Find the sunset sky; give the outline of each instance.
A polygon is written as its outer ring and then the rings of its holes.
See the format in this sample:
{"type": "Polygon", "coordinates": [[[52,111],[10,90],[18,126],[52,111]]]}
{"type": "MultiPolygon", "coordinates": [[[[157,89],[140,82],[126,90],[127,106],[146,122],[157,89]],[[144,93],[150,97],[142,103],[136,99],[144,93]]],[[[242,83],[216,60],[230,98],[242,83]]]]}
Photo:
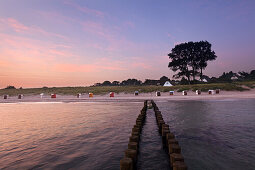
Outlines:
{"type": "Polygon", "coordinates": [[[212,48],[218,57],[216,61],[211,62],[204,73],[210,76],[219,76],[222,72],[235,71],[249,71],[255,68],[255,0],[249,0],[137,0],[15,0],[0,0],[0,88],[12,85],[18,87],[67,86],[82,86],[89,85],[106,80],[116,80],[121,81],[128,78],[147,79],[158,79],[164,75],[172,78],[173,72],[167,67],[169,60],[167,55],[176,44],[189,41],[207,40],[212,44],[212,48]]]}

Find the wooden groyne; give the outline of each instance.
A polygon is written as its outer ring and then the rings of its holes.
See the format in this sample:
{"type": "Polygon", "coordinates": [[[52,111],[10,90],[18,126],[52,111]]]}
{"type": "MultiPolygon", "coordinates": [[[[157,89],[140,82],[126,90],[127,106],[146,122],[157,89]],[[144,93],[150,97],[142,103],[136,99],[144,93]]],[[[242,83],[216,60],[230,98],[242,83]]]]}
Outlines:
{"type": "Polygon", "coordinates": [[[155,113],[156,121],[158,128],[160,134],[162,138],[162,143],[164,147],[167,151],[169,158],[171,169],[176,170],[187,170],[187,167],[185,163],[184,164],[184,159],[181,153],[181,147],[179,146],[179,142],[175,139],[175,135],[171,132],[168,124],[166,124],[158,107],[154,101],[153,100],[149,101],[145,100],[147,101],[144,101],[144,106],[141,112],[136,120],[136,123],[132,129],[131,135],[129,139],[128,148],[129,149],[126,149],[124,154],[124,158],[120,160],[120,170],[132,170],[136,169],[137,157],[137,156],[139,152],[139,144],[141,133],[141,131],[143,127],[146,116],[147,110],[150,106],[151,105],[155,113]]]}
{"type": "Polygon", "coordinates": [[[152,99],[152,104],[155,114],[156,120],[159,130],[160,135],[162,136],[162,140],[163,144],[168,150],[168,152],[170,160],[170,164],[173,169],[174,170],[187,170],[187,167],[185,163],[184,164],[184,159],[181,153],[181,147],[180,147],[178,142],[175,138],[175,135],[172,133],[171,132],[168,124],[166,124],[159,109],[154,101],[152,99]]]}
{"type": "Polygon", "coordinates": [[[137,157],[137,155],[139,151],[139,144],[141,131],[146,117],[147,105],[147,101],[148,100],[144,101],[144,106],[137,118],[136,120],[136,124],[133,126],[132,130],[131,135],[129,138],[128,149],[126,149],[124,154],[124,158],[120,160],[120,169],[123,170],[131,170],[136,169],[137,157]]]}

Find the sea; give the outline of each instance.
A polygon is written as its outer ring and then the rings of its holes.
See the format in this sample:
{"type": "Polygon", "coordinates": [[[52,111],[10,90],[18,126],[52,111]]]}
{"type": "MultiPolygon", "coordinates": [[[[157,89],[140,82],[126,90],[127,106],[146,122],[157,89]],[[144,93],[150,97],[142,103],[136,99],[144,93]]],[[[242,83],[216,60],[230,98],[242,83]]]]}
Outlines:
{"type": "MultiPolygon", "coordinates": [[[[127,148],[128,143],[132,128],[139,113],[143,106],[143,101],[124,100],[126,101],[74,102],[70,101],[60,102],[22,102],[0,103],[0,170],[25,169],[53,169],[57,170],[61,169],[104,170],[116,170],[120,168],[120,161],[124,156],[124,152],[127,148]]],[[[255,99],[228,99],[206,100],[174,100],[160,99],[155,101],[161,112],[165,121],[170,127],[170,131],[174,133],[181,147],[181,151],[189,170],[213,170],[217,169],[236,170],[255,170],[255,99]]],[[[139,149],[138,160],[136,165],[137,169],[146,170],[166,170],[170,169],[169,157],[160,137],[156,123],[154,111],[149,109],[145,121],[141,135],[139,149]]]]}

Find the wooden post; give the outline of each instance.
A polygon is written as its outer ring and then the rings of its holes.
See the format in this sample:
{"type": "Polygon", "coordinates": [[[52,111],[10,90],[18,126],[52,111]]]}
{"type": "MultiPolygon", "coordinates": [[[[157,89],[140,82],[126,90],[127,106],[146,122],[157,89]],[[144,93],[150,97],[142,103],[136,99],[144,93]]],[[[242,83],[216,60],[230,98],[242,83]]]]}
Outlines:
{"type": "Polygon", "coordinates": [[[176,138],[175,137],[173,133],[168,133],[166,136],[166,138],[167,140],[172,139],[176,138]]]}
{"type": "Polygon", "coordinates": [[[178,153],[174,153],[170,154],[170,161],[171,167],[173,167],[173,163],[177,161],[185,162],[184,161],[184,159],[182,155],[178,153]]]}
{"type": "Polygon", "coordinates": [[[188,169],[185,163],[181,161],[175,161],[173,164],[173,170],[187,170],[188,169]]]}
{"type": "Polygon", "coordinates": [[[135,131],[130,134],[133,136],[140,136],[139,132],[135,131]]]}
{"type": "Polygon", "coordinates": [[[132,149],[138,151],[138,143],[136,142],[129,142],[128,145],[128,149],[132,149]]]}
{"type": "Polygon", "coordinates": [[[181,153],[181,147],[177,144],[170,144],[168,145],[169,151],[168,149],[169,153],[169,154],[176,153],[181,153]]]}
{"type": "Polygon", "coordinates": [[[168,139],[168,145],[173,144],[178,144],[178,141],[175,139],[168,139]]]}
{"type": "Polygon", "coordinates": [[[124,157],[124,158],[120,160],[120,170],[133,170],[133,162],[131,158],[124,157]]]}
{"type": "Polygon", "coordinates": [[[168,128],[163,128],[162,126],[162,134],[161,132],[162,137],[165,137],[166,139],[166,134],[171,132],[170,131],[168,128]]]}
{"type": "Polygon", "coordinates": [[[129,139],[130,142],[135,142],[139,143],[139,136],[136,136],[132,135],[129,139]]]}
{"type": "Polygon", "coordinates": [[[128,149],[126,150],[125,151],[125,156],[132,159],[133,163],[135,164],[137,157],[137,151],[132,149],[128,149]]]}

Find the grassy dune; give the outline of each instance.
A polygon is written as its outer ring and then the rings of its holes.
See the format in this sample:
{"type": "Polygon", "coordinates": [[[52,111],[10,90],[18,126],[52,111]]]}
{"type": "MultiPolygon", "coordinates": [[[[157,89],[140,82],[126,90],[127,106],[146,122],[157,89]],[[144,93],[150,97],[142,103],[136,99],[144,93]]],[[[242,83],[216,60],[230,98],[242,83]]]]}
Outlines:
{"type": "Polygon", "coordinates": [[[171,90],[174,90],[179,92],[185,90],[190,90],[194,91],[198,89],[202,91],[207,91],[210,89],[219,89],[229,91],[241,91],[250,90],[251,88],[255,88],[255,81],[248,81],[250,82],[246,82],[224,83],[206,84],[184,85],[177,85],[172,87],[152,86],[109,86],[87,87],[62,87],[42,88],[38,88],[16,89],[1,89],[0,91],[0,95],[7,94],[11,96],[20,94],[33,95],[37,95],[41,93],[48,94],[54,93],[66,95],[75,95],[78,93],[87,93],[91,92],[95,94],[106,94],[112,91],[116,93],[133,93],[137,90],[141,93],[146,93],[158,91],[165,92],[167,92],[171,90]]]}

